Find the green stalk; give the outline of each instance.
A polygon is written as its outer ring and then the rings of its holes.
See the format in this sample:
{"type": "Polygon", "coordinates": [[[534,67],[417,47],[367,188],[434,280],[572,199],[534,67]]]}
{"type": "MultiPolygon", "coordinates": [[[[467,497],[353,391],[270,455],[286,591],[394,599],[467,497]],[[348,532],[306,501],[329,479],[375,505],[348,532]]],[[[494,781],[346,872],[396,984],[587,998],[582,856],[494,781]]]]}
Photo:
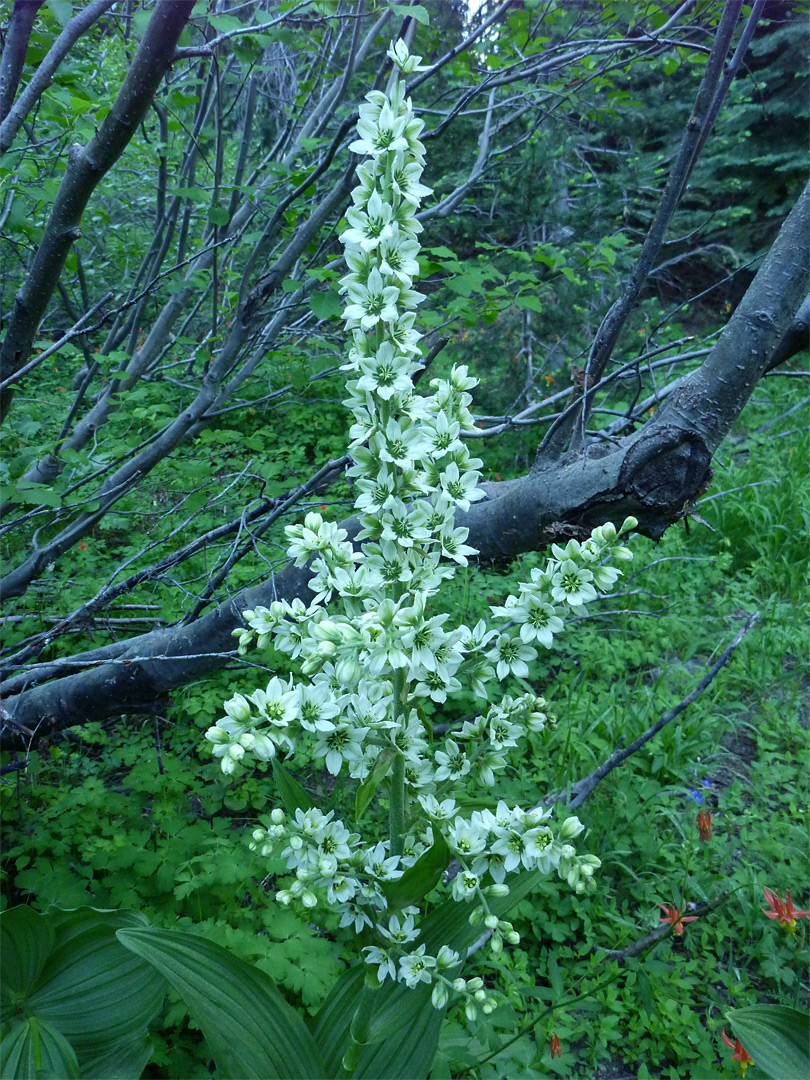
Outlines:
{"type": "MultiPolygon", "coordinates": [[[[401,855],[405,820],[405,758],[399,751],[394,760],[390,781],[389,823],[390,829],[390,855],[401,855]]],[[[396,669],[392,672],[394,721],[398,720],[402,712],[403,698],[406,683],[404,669],[396,669]]]]}
{"type": "Polygon", "coordinates": [[[378,999],[377,995],[380,984],[373,969],[367,969],[366,978],[350,1027],[350,1042],[341,1063],[341,1076],[346,1077],[353,1075],[358,1066],[363,1049],[368,1044],[371,1025],[378,999]]]}

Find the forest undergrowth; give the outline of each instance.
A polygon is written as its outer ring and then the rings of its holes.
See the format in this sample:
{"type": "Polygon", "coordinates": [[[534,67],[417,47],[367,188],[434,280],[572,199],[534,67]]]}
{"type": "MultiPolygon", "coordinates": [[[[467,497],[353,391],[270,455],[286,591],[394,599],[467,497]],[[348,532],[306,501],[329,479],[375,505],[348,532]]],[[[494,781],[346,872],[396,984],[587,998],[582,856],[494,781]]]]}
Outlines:
{"type": "MultiPolygon", "coordinates": [[[[483,948],[468,962],[502,1001],[491,1017],[469,1024],[460,1008],[446,1022],[432,1077],[665,1077],[678,1080],[731,1076],[737,1068],[721,1038],[723,1009],[763,1002],[807,1007],[806,928],[792,936],[763,914],[763,889],[792,894],[798,908],[807,901],[808,714],[807,599],[804,590],[808,518],[806,405],[800,378],[766,378],[715,463],[714,485],[685,524],[670,529],[660,543],[635,538],[636,559],[621,587],[590,616],[571,626],[534,684],[558,719],[555,729],[530,738],[525,755],[501,780],[499,795],[526,805],[588,774],[619,745],[630,742],[687,695],[756,610],[760,618],[700,698],[601,783],[578,811],[603,862],[595,895],[576,897],[551,878],[518,907],[514,921],[522,943],[496,958],[483,948]],[[632,946],[660,927],[663,906],[694,920],[633,956],[632,946]]],[[[247,848],[251,824],[275,797],[272,771],[259,765],[231,783],[200,749],[200,733],[213,722],[241,676],[228,671],[176,693],[167,716],[77,727],[31,753],[27,769],[2,782],[4,903],[141,909],[156,926],[179,927],[210,938],[263,969],[312,1015],[343,966],[347,932],[324,918],[316,925],[274,902],[273,894],[285,871],[282,860],[261,861],[247,848]]],[[[178,998],[170,994],[153,1033],[156,1049],[146,1077],[208,1077],[205,1047],[178,998]]],[[[458,617],[471,622],[544,558],[540,552],[505,570],[472,568],[457,578],[445,600],[458,617]]],[[[299,779],[339,809],[353,797],[303,758],[299,779]]],[[[461,719],[428,703],[432,724],[461,719]]]]}

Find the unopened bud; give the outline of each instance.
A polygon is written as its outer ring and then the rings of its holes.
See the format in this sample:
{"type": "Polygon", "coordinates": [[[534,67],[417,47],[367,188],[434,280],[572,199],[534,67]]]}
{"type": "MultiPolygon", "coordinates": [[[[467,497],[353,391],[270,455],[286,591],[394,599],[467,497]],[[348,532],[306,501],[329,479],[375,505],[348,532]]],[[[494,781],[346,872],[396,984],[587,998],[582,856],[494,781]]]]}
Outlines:
{"type": "Polygon", "coordinates": [[[559,838],[563,841],[568,841],[573,839],[584,831],[584,826],[578,817],[573,816],[566,818],[559,830],[559,838]]]}

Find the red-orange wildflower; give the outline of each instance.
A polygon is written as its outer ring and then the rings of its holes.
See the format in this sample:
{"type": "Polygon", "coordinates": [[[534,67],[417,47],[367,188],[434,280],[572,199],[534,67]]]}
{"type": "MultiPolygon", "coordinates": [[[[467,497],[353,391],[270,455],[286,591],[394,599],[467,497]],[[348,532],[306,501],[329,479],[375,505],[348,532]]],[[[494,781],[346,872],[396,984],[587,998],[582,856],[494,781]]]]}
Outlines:
{"type": "Polygon", "coordinates": [[[711,814],[709,810],[699,810],[697,817],[697,822],[699,833],[699,838],[702,843],[712,839],[711,818],[711,814]]]}
{"type": "Polygon", "coordinates": [[[724,1029],[721,1029],[721,1036],[723,1041],[728,1047],[734,1049],[730,1059],[737,1061],[739,1069],[740,1075],[744,1077],[749,1064],[754,1064],[753,1059],[742,1046],[738,1038],[733,1042],[726,1034],[724,1029]]]}
{"type": "Polygon", "coordinates": [[[682,935],[684,931],[683,924],[696,920],[698,916],[682,916],[680,910],[673,905],[665,904],[660,904],[661,909],[665,912],[664,916],[659,918],[659,923],[671,923],[673,928],[673,934],[682,935]]]}
{"type": "Polygon", "coordinates": [[[552,1033],[549,1038],[551,1055],[551,1059],[562,1056],[562,1052],[559,1038],[556,1033],[552,1033]]]}
{"type": "Polygon", "coordinates": [[[782,899],[779,893],[775,893],[764,887],[764,898],[772,910],[762,909],[767,918],[778,921],[780,926],[792,935],[796,930],[796,919],[810,916],[810,909],[795,910],[790,892],[788,889],[786,900],[782,899]]]}

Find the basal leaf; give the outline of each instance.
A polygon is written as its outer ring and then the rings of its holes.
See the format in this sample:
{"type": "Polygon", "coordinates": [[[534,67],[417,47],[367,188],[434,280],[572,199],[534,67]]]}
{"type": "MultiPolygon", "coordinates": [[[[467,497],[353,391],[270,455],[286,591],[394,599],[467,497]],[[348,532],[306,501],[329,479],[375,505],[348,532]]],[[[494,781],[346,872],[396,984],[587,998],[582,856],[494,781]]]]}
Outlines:
{"type": "Polygon", "coordinates": [[[29,906],[22,905],[3,911],[0,915],[0,1003],[4,1011],[13,999],[27,998],[34,987],[53,946],[53,929],[50,922],[29,906]]]}
{"type": "Polygon", "coordinates": [[[241,1080],[306,1080],[324,1075],[322,1060],[312,1036],[300,1016],[282,997],[266,974],[210,941],[182,932],[152,928],[119,930],[119,940],[128,948],[154,965],[181,997],[202,1031],[221,1076],[241,1080]]]}
{"type": "Polygon", "coordinates": [[[30,1080],[35,1077],[76,1078],[81,1076],[76,1054],[70,1043],[56,1028],[37,1017],[28,1017],[25,1021],[16,1023],[0,1044],[0,1074],[4,1080],[30,1080]]]}

